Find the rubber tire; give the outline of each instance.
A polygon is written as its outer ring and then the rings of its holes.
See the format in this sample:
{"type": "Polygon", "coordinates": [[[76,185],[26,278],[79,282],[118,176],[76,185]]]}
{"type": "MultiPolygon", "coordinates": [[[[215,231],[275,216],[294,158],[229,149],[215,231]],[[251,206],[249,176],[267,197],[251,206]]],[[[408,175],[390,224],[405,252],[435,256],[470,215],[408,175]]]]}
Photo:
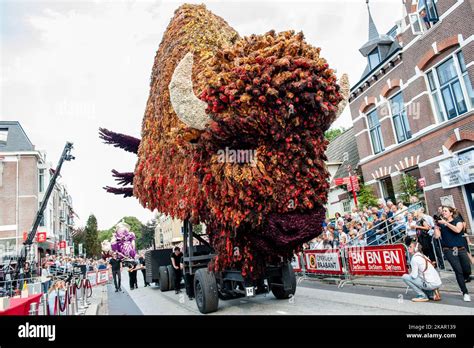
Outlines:
{"type": "Polygon", "coordinates": [[[160,290],[163,292],[165,292],[169,290],[169,281],[168,270],[166,266],[160,266],[159,269],[159,280],[160,290]]]}
{"type": "MultiPolygon", "coordinates": [[[[296,276],[291,266],[291,264],[287,264],[282,267],[289,267],[290,269],[290,273],[289,271],[290,277],[291,289],[285,291],[283,287],[271,287],[272,292],[274,296],[278,299],[287,299],[291,297],[295,294],[296,290],[297,283],[296,282],[296,276]]],[[[283,282],[281,278],[279,278],[277,282],[279,283],[283,283],[283,282]]]]}
{"type": "Polygon", "coordinates": [[[216,279],[214,273],[210,272],[207,268],[201,268],[196,271],[194,279],[194,290],[196,303],[198,308],[201,313],[205,314],[217,311],[219,299],[216,279]]]}
{"type": "Polygon", "coordinates": [[[168,273],[169,284],[168,289],[171,290],[175,290],[175,276],[174,269],[172,265],[168,265],[167,267],[168,273]]]}

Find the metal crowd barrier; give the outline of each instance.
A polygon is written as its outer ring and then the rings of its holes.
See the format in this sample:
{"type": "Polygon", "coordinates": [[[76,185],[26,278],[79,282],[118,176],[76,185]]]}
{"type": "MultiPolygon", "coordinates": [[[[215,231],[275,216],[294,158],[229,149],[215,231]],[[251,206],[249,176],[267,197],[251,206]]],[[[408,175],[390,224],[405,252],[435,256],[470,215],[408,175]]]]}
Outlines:
{"type": "MultiPolygon", "coordinates": [[[[30,306],[29,315],[41,315],[45,316],[52,315],[84,315],[87,309],[91,304],[90,299],[93,290],[89,280],[83,276],[78,277],[74,275],[69,283],[66,284],[66,290],[55,290],[44,293],[40,300],[39,304],[33,302],[30,306]],[[50,305],[50,297],[54,295],[54,301],[52,307],[50,305]]],[[[56,278],[56,281],[65,280],[60,278],[56,278]]]]}
{"type": "MultiPolygon", "coordinates": [[[[342,287],[348,283],[352,283],[363,276],[372,276],[369,274],[355,274],[351,272],[348,250],[353,249],[364,252],[365,247],[363,246],[355,247],[351,246],[347,246],[342,248],[337,248],[317,250],[306,250],[296,255],[294,264],[295,272],[299,277],[298,282],[307,279],[336,279],[338,282],[338,287],[342,287]],[[333,254],[330,258],[333,261],[338,260],[339,268],[329,271],[317,270],[317,254],[323,255],[326,254],[333,254]],[[313,258],[314,265],[309,267],[308,264],[307,259],[311,259],[312,254],[316,255],[313,258]]],[[[377,272],[372,275],[382,279],[400,279],[401,274],[408,270],[409,256],[406,244],[395,244],[399,250],[399,245],[403,246],[404,259],[400,260],[402,266],[402,270],[394,273],[400,273],[400,275],[380,275],[381,272],[377,272]]],[[[371,246],[370,249],[390,249],[390,245],[384,246],[371,246]]],[[[388,274],[391,272],[387,271],[386,273],[388,274]]]]}
{"type": "Polygon", "coordinates": [[[13,280],[8,280],[0,281],[0,297],[7,295],[10,297],[16,296],[16,292],[21,292],[25,282],[27,284],[40,283],[40,277],[30,277],[28,278],[24,278],[13,280]]]}

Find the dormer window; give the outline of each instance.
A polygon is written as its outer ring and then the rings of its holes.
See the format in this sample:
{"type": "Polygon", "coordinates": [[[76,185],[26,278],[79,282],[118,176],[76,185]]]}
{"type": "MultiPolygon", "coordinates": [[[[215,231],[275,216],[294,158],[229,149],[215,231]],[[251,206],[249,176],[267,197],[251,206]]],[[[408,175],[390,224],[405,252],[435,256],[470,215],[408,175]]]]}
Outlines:
{"type": "Polygon", "coordinates": [[[5,145],[7,144],[8,132],[8,128],[0,128],[0,145],[5,145]]]}
{"type": "Polygon", "coordinates": [[[370,52],[368,56],[369,64],[371,70],[373,69],[381,62],[378,48],[377,46],[375,49],[370,52]]]}

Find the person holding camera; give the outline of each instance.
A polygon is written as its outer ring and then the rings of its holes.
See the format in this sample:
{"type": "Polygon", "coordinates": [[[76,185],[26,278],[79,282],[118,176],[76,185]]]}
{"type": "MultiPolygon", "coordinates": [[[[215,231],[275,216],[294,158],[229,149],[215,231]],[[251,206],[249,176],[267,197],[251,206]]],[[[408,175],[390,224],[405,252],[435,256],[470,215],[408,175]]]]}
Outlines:
{"type": "Polygon", "coordinates": [[[435,267],[440,265],[437,265],[437,259],[435,253],[434,246],[433,248],[434,221],[432,217],[424,213],[424,208],[420,208],[420,210],[414,213],[417,220],[417,227],[416,225],[417,232],[417,240],[421,245],[423,249],[425,255],[434,263],[435,267]]]}
{"type": "Polygon", "coordinates": [[[455,273],[457,282],[462,292],[464,301],[468,302],[472,301],[465,283],[470,281],[471,269],[471,263],[467,253],[466,242],[463,236],[465,228],[464,221],[455,208],[447,206],[442,206],[442,218],[437,221],[438,226],[436,227],[434,236],[437,239],[441,238],[441,244],[444,255],[450,264],[455,273]]]}
{"type": "Polygon", "coordinates": [[[408,251],[411,256],[410,265],[411,270],[410,274],[404,274],[401,279],[418,295],[411,300],[414,302],[426,302],[430,300],[439,301],[441,297],[438,290],[442,283],[439,275],[429,259],[422,252],[422,248],[421,244],[415,241],[413,241],[409,244],[408,251]]]}

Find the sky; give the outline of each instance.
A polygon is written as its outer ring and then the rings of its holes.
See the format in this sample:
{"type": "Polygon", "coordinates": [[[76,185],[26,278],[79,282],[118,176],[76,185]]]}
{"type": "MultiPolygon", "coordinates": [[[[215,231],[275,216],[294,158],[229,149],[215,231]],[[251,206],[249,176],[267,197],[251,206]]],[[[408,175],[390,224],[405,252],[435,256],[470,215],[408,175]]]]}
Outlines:
{"type": "MultiPolygon", "coordinates": [[[[70,0],[50,1],[0,0],[0,120],[19,121],[36,148],[47,152],[47,159],[55,167],[66,141],[73,141],[75,161],[64,163],[61,182],[65,184],[72,196],[74,208],[78,215],[76,226],[84,225],[90,214],[95,214],[100,229],[108,229],[124,216],[136,216],[144,223],[153,217],[153,213],[143,208],[134,197],[126,199],[105,192],[102,187],[107,185],[116,186],[109,170],[133,171],[137,159],[134,155],[102,143],[97,135],[99,126],[140,138],[141,123],[149,90],[149,82],[153,60],[167,25],[182,1],[123,0],[95,1],[70,0]]],[[[365,0],[293,1],[200,1],[192,3],[205,3],[208,9],[225,19],[242,36],[264,33],[272,29],[279,31],[289,30],[302,31],[308,43],[321,48],[321,54],[339,74],[348,73],[351,85],[359,81],[367,61],[358,51],[368,38],[368,17],[365,0]]],[[[402,0],[371,0],[370,5],[373,18],[380,33],[388,31],[402,15],[402,0]]],[[[352,123],[348,107],[332,127],[350,127],[352,123]]]]}

